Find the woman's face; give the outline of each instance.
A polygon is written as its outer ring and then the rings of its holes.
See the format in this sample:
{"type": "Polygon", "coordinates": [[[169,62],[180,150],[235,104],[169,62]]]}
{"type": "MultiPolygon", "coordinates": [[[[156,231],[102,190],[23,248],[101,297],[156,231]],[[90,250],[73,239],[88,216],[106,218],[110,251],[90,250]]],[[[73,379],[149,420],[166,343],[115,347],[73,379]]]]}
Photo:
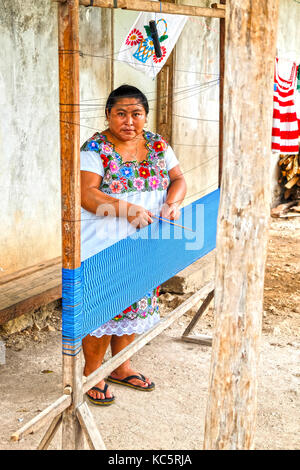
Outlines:
{"type": "Polygon", "coordinates": [[[136,98],[122,98],[117,101],[108,114],[107,117],[109,129],[119,140],[126,141],[133,139],[142,133],[146,120],[146,113],[142,104],[136,98]]]}

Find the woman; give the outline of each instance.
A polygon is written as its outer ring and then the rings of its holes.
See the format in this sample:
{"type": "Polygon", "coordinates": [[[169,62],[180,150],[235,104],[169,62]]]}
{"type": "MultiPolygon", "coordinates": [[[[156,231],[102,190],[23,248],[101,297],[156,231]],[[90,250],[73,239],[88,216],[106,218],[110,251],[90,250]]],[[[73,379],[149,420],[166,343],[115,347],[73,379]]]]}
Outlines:
{"type": "MultiPolygon", "coordinates": [[[[118,222],[118,238],[122,238],[138,228],[142,228],[153,222],[154,215],[174,220],[178,219],[180,214],[179,205],[184,198],[186,191],[185,181],[174,153],[161,136],[144,130],[149,108],[147,99],[141,91],[129,85],[123,85],[110,94],[105,109],[108,127],[104,132],[95,134],[82,146],[81,157],[82,233],[82,261],[117,241],[109,237],[105,227],[113,220],[118,222]],[[102,223],[95,228],[95,214],[102,219],[102,223]]],[[[159,320],[157,301],[158,293],[156,289],[90,334],[83,339],[83,350],[85,358],[84,376],[88,376],[101,365],[107,348],[110,343],[113,357],[133,341],[136,333],[140,334],[146,331],[159,320]]],[[[113,371],[106,380],[144,391],[154,391],[154,382],[133,370],[129,359],[113,371]]],[[[103,380],[86,393],[91,402],[98,405],[108,405],[114,402],[114,397],[103,380]]]]}

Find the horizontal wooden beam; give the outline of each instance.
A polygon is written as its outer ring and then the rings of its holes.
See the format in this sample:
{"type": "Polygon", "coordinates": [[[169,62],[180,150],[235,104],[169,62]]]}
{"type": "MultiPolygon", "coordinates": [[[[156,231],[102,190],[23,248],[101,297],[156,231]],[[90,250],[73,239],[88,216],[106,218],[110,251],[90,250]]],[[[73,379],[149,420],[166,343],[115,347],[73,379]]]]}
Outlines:
{"type": "Polygon", "coordinates": [[[176,320],[189,310],[204,297],[206,297],[214,288],[214,283],[210,282],[203,287],[165,317],[147,332],[141,335],[136,339],[132,343],[102,365],[86,378],[84,379],[83,392],[85,393],[97,383],[102,380],[113,370],[129,358],[151,340],[171,325],[176,320]]]}
{"type": "Polygon", "coordinates": [[[57,416],[61,414],[64,410],[70,406],[72,402],[72,397],[69,395],[63,395],[35,417],[16,432],[11,435],[11,440],[18,441],[27,435],[36,432],[42,428],[46,424],[57,416]]]}
{"type": "MultiPolygon", "coordinates": [[[[91,6],[105,8],[118,8],[127,10],[171,14],[190,16],[204,17],[225,18],[225,10],[216,8],[206,8],[189,5],[181,5],[165,2],[155,2],[147,0],[95,0],[91,2],[90,0],[80,0],[80,5],[88,7],[91,6]]],[[[53,0],[57,2],[65,3],[66,0],[53,0]]]]}

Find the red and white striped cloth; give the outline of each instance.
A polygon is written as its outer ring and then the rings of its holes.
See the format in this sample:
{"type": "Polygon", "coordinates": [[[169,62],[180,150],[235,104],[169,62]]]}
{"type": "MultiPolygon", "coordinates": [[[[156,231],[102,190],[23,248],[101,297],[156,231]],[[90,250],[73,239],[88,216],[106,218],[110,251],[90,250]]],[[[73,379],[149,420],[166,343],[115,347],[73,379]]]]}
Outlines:
{"type": "Polygon", "coordinates": [[[299,150],[299,126],[296,113],[295,94],[296,85],[297,67],[295,63],[293,63],[290,78],[289,80],[282,79],[279,75],[278,70],[278,57],[275,61],[274,96],[273,118],[272,137],[272,150],[284,154],[297,154],[299,150]]]}

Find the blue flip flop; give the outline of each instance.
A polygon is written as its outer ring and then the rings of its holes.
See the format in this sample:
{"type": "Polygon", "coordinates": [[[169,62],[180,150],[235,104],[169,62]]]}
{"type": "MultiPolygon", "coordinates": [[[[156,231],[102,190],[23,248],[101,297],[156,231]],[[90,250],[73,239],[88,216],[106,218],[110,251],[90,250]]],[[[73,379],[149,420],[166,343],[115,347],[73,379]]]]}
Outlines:
{"type": "MultiPolygon", "coordinates": [[[[101,399],[99,398],[95,398],[91,397],[88,393],[86,393],[87,397],[91,403],[92,403],[95,405],[99,405],[101,406],[106,405],[110,405],[115,401],[115,397],[101,399]]],[[[104,394],[104,397],[109,385],[105,384],[105,386],[103,390],[97,387],[93,387],[89,390],[94,390],[104,394]]]]}
{"type": "Polygon", "coordinates": [[[152,383],[147,387],[143,387],[139,385],[135,385],[130,383],[129,381],[134,378],[135,378],[144,382],[146,382],[146,381],[145,377],[141,374],[139,375],[132,375],[125,378],[121,380],[115,378],[111,376],[108,376],[106,380],[117,384],[122,385],[133,388],[137,390],[144,391],[152,391],[156,388],[154,382],[150,382],[152,383]]]}

